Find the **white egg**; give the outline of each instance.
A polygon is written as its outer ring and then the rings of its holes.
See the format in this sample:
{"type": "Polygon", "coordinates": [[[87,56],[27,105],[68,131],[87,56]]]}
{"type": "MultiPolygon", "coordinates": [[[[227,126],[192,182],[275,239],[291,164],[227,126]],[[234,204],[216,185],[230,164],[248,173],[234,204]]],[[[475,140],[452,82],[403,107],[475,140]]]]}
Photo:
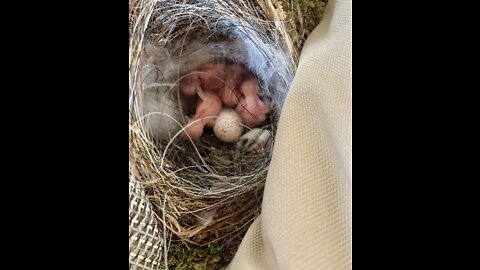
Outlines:
{"type": "Polygon", "coordinates": [[[217,138],[222,142],[231,143],[235,141],[243,134],[244,128],[242,120],[240,116],[234,109],[230,108],[223,108],[217,119],[213,128],[214,133],[217,138]]]}

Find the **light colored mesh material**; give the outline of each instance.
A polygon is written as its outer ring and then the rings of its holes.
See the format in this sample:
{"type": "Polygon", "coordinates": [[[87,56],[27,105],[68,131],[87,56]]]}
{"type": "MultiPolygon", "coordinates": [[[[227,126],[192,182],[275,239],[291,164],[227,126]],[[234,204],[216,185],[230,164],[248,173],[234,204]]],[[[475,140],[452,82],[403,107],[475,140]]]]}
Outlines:
{"type": "Polygon", "coordinates": [[[129,259],[130,269],[155,270],[160,269],[162,246],[162,237],[161,230],[153,212],[151,203],[147,200],[144,188],[142,184],[134,181],[132,177],[129,183],[129,259]]]}
{"type": "Polygon", "coordinates": [[[351,61],[352,49],[351,0],[330,0],[326,8],[323,20],[308,38],[301,54],[299,66],[282,111],[265,188],[261,215],[250,228],[242,242],[229,270],[262,269],[352,269],[352,150],[352,92],[351,61]]]}

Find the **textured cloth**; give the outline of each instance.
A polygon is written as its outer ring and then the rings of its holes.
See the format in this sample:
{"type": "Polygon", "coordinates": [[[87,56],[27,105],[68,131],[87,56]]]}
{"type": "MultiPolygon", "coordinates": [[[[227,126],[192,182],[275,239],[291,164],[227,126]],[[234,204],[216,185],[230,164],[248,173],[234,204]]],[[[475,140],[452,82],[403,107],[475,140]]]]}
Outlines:
{"type": "Polygon", "coordinates": [[[352,269],[352,98],[351,59],[352,51],[351,0],[330,0],[327,6],[322,21],[310,35],[302,51],[297,72],[282,110],[272,158],[266,182],[261,216],[252,224],[228,270],[264,269],[352,269]]]}
{"type": "Polygon", "coordinates": [[[161,253],[162,251],[161,228],[153,212],[152,206],[146,197],[144,188],[140,182],[137,182],[130,176],[129,189],[129,269],[149,270],[160,269],[161,253]]]}

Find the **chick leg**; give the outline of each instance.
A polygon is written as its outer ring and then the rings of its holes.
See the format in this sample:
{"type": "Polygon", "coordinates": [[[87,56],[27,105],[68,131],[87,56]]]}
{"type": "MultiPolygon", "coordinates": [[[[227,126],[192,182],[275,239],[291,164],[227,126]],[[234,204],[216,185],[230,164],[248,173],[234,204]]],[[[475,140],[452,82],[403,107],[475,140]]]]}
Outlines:
{"type": "Polygon", "coordinates": [[[258,151],[263,150],[271,138],[271,135],[269,131],[258,128],[256,128],[249,131],[240,137],[236,144],[236,149],[245,152],[258,151]]]}

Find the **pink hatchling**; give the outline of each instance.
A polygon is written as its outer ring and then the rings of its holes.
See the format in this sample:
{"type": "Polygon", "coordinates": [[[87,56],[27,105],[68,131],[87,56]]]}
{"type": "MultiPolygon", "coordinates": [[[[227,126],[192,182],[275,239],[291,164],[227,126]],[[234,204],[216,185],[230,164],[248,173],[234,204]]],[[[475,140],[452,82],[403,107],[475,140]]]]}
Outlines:
{"type": "Polygon", "coordinates": [[[272,108],[270,104],[265,104],[259,97],[260,91],[260,87],[256,78],[251,78],[242,82],[239,88],[242,95],[240,102],[236,107],[237,112],[239,113],[244,123],[249,126],[252,127],[258,126],[264,122],[266,118],[266,115],[270,112],[272,108]]]}

